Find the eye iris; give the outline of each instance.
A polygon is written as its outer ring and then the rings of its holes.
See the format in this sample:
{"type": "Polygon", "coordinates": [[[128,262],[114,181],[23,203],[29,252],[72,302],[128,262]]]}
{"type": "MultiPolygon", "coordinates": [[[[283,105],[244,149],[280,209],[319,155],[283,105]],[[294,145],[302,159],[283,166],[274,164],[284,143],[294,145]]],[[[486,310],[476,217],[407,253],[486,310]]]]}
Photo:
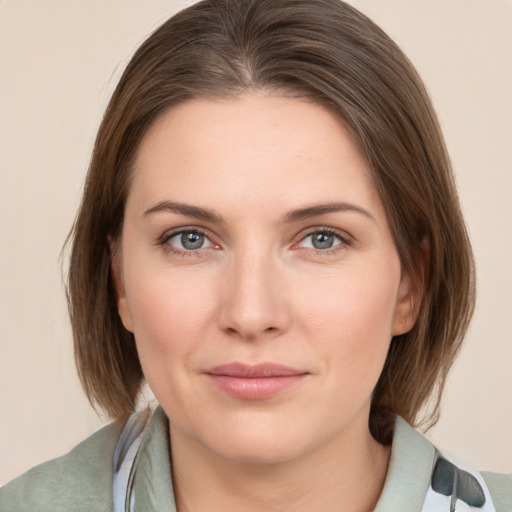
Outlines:
{"type": "Polygon", "coordinates": [[[327,249],[332,247],[334,242],[334,237],[332,234],[319,232],[312,235],[312,244],[314,248],[319,249],[327,249]]]}
{"type": "Polygon", "coordinates": [[[194,232],[186,232],[181,235],[181,241],[182,245],[185,249],[192,250],[201,248],[204,242],[204,235],[194,232]]]}

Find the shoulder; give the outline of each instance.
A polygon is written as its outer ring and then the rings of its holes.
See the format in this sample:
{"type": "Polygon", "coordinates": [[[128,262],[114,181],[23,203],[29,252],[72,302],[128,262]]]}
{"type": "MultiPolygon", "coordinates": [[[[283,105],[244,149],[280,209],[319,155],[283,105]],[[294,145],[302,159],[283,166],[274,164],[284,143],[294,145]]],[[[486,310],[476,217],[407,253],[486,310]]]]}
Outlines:
{"type": "Polygon", "coordinates": [[[454,510],[459,510],[458,505],[469,507],[473,510],[480,510],[484,512],[512,512],[512,475],[501,474],[477,471],[462,464],[453,462],[437,451],[436,460],[430,480],[430,487],[425,501],[424,512],[438,511],[443,499],[446,504],[450,503],[450,507],[455,506],[454,510]]]}
{"type": "Polygon", "coordinates": [[[112,423],[98,431],[78,445],[64,456],[49,461],[35,467],[0,489],[0,511],[58,512],[71,510],[76,511],[110,511],[112,507],[112,479],[113,455],[122,427],[121,423],[112,423]]]}
{"type": "Polygon", "coordinates": [[[423,512],[434,512],[468,510],[477,510],[483,512],[512,512],[512,475],[480,472],[452,460],[438,450],[424,437],[401,418],[397,418],[391,453],[391,459],[385,484],[375,512],[415,510],[423,512]]]}
{"type": "Polygon", "coordinates": [[[498,512],[503,511],[512,511],[512,474],[501,474],[489,472],[482,472],[482,475],[490,491],[498,512]]]}

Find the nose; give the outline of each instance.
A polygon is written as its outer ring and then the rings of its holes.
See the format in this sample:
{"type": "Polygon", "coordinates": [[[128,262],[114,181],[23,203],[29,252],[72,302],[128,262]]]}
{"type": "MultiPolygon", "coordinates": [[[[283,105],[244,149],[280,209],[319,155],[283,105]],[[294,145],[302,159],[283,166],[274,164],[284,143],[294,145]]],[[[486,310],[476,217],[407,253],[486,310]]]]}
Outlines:
{"type": "Polygon", "coordinates": [[[253,251],[247,251],[245,255],[240,255],[226,271],[224,290],[222,294],[223,299],[219,316],[219,324],[220,328],[231,335],[244,340],[253,341],[264,338],[273,338],[286,330],[289,326],[290,316],[286,296],[286,286],[282,271],[277,264],[262,252],[257,254],[253,251]]]}

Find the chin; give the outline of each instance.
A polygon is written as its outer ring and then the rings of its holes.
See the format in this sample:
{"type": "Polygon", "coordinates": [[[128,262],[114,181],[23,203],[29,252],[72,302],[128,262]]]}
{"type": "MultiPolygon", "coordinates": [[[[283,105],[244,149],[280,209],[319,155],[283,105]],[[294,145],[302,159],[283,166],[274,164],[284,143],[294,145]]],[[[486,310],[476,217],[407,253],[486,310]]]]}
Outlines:
{"type": "Polygon", "coordinates": [[[230,440],[229,445],[209,446],[210,450],[214,451],[216,455],[224,459],[242,464],[266,465],[287,462],[299,456],[302,451],[299,446],[290,446],[287,442],[283,443],[281,439],[268,440],[259,438],[261,439],[241,440],[230,440]]]}
{"type": "Polygon", "coordinates": [[[273,464],[285,462],[300,456],[311,448],[308,433],[299,428],[297,424],[293,425],[286,425],[271,423],[254,423],[209,430],[205,435],[196,437],[197,441],[217,456],[230,461],[248,464],[273,464]]]}

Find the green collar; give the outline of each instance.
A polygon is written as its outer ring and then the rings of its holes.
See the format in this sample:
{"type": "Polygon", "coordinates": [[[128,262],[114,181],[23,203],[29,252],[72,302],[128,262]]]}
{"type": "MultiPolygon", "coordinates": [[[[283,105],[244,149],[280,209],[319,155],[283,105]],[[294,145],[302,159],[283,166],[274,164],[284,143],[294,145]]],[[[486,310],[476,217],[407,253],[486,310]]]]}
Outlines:
{"type": "MultiPolygon", "coordinates": [[[[411,511],[421,510],[428,488],[435,455],[435,447],[402,419],[398,418],[396,422],[390,464],[383,491],[374,512],[411,511]]],[[[176,510],[169,458],[168,427],[168,420],[162,409],[158,407],[153,416],[134,463],[136,471],[134,490],[136,501],[136,509],[175,512],[176,510]]]]}

